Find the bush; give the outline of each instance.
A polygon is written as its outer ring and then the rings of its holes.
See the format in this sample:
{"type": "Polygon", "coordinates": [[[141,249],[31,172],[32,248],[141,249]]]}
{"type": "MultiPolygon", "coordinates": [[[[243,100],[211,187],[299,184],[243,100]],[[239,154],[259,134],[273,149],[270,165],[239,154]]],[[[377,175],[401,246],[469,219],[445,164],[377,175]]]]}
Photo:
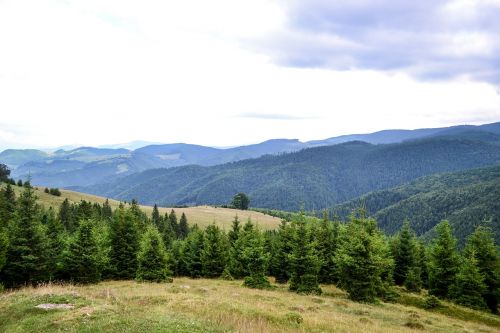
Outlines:
{"type": "Polygon", "coordinates": [[[271,286],[267,278],[264,276],[260,274],[253,274],[244,278],[244,286],[251,288],[260,289],[267,289],[271,288],[271,286]]]}
{"type": "Polygon", "coordinates": [[[285,317],[286,322],[292,323],[295,324],[302,324],[303,322],[303,317],[299,314],[295,312],[290,312],[286,314],[285,317]]]}
{"type": "Polygon", "coordinates": [[[436,296],[432,295],[428,295],[424,300],[424,302],[423,307],[426,309],[433,309],[438,307],[441,305],[439,300],[436,296]]]}

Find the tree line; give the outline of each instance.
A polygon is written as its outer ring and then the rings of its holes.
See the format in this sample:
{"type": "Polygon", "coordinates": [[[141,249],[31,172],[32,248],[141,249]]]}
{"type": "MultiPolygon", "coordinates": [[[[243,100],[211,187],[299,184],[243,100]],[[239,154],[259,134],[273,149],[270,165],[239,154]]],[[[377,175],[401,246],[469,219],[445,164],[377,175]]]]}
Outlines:
{"type": "Polygon", "coordinates": [[[399,285],[414,293],[426,288],[432,296],[454,301],[472,308],[498,310],[500,275],[498,251],[489,226],[479,226],[469,238],[463,251],[459,252],[449,222],[443,221],[436,226],[436,236],[431,243],[425,244],[417,238],[411,228],[410,222],[406,221],[397,235],[389,237],[378,228],[375,219],[367,218],[362,210],[350,215],[349,222],[331,221],[326,213],[323,219],[309,219],[303,214],[294,214],[290,221],[283,221],[277,230],[263,231],[250,221],[241,222],[236,216],[228,233],[212,223],[204,231],[196,225],[189,225],[185,213],[178,219],[175,211],[162,215],[155,204],[151,215],[147,216],[134,201],[113,210],[107,201],[103,205],[81,201],[78,205],[65,200],[58,209],[44,209],[38,205],[35,193],[29,182],[24,182],[22,192],[17,198],[9,183],[0,192],[0,282],[8,288],[48,281],[70,281],[76,283],[93,283],[107,279],[135,279],[141,281],[169,282],[177,276],[235,279],[242,279],[245,286],[252,288],[273,288],[269,278],[274,276],[276,283],[287,283],[290,291],[308,294],[321,294],[321,284],[334,284],[346,291],[352,300],[364,302],[390,301],[396,299],[399,285]]]}

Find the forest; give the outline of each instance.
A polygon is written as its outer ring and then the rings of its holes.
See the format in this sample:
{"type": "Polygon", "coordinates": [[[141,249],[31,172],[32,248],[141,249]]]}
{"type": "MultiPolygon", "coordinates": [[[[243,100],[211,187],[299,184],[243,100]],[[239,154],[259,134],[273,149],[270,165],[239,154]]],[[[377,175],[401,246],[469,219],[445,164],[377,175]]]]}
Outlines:
{"type": "Polygon", "coordinates": [[[410,221],[405,221],[401,229],[393,236],[386,235],[378,228],[376,220],[368,217],[363,209],[353,211],[346,222],[330,219],[325,212],[323,219],[309,219],[302,213],[293,214],[289,222],[284,220],[278,230],[262,231],[251,221],[240,221],[236,215],[231,228],[227,232],[212,224],[203,230],[196,225],[190,225],[186,215],[177,216],[175,209],[162,216],[156,206],[150,217],[142,212],[135,201],[126,207],[122,205],[114,210],[106,203],[101,205],[84,201],[75,204],[65,200],[60,207],[45,209],[39,206],[32,186],[26,181],[19,196],[15,195],[11,184],[7,184],[0,192],[0,280],[3,288],[14,288],[51,281],[67,281],[78,284],[88,284],[106,280],[127,280],[167,282],[182,276],[193,278],[241,279],[245,287],[263,289],[274,288],[273,283],[286,284],[291,292],[306,294],[322,294],[322,285],[333,284],[346,291],[353,301],[371,303],[385,301],[393,301],[399,297],[396,285],[416,293],[427,289],[426,307],[438,307],[441,299],[449,300],[471,308],[488,310],[497,314],[500,295],[500,261],[492,230],[488,223],[482,223],[468,236],[463,250],[459,250],[450,224],[445,220],[436,225],[436,236],[427,243],[416,237],[410,221]]]}

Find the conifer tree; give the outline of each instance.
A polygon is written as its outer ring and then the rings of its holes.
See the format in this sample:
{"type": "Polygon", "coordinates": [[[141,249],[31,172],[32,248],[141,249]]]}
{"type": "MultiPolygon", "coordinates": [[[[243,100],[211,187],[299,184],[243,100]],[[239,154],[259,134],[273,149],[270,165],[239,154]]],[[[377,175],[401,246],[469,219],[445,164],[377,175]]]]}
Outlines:
{"type": "Polygon", "coordinates": [[[179,239],[180,233],[179,227],[176,214],[174,210],[172,209],[169,215],[169,221],[171,229],[175,231],[176,238],[179,239]]]}
{"type": "Polygon", "coordinates": [[[335,254],[338,244],[339,227],[338,222],[332,222],[328,220],[328,218],[326,210],[323,214],[323,219],[320,224],[318,229],[314,235],[316,242],[318,257],[322,259],[320,271],[318,276],[319,282],[330,284],[338,282],[338,272],[335,260],[335,254]]]}
{"type": "Polygon", "coordinates": [[[169,249],[171,248],[174,242],[177,238],[177,236],[170,223],[168,216],[168,214],[165,214],[165,218],[162,219],[160,233],[161,231],[162,238],[166,248],[169,249]]]}
{"type": "Polygon", "coordinates": [[[202,268],[201,256],[203,248],[204,242],[204,235],[202,231],[195,225],[192,229],[188,236],[184,241],[181,253],[181,258],[182,262],[181,264],[184,268],[189,276],[195,278],[201,277],[203,273],[202,268]]]}
{"type": "Polygon", "coordinates": [[[154,204],[151,219],[156,228],[160,230],[161,228],[162,222],[160,214],[158,208],[157,204],[154,204]]]}
{"type": "Polygon", "coordinates": [[[70,204],[68,199],[66,198],[60,206],[59,209],[59,219],[63,225],[66,231],[71,232],[73,232],[75,228],[72,209],[71,204],[70,204]]]}
{"type": "Polygon", "coordinates": [[[2,270],[6,263],[7,257],[7,252],[9,244],[7,229],[5,228],[0,227],[0,272],[1,274],[2,270]]]}
{"type": "Polygon", "coordinates": [[[179,231],[179,235],[177,236],[181,239],[183,239],[188,236],[189,230],[189,228],[187,218],[185,214],[186,213],[182,213],[179,223],[178,227],[179,231]]]}
{"type": "Polygon", "coordinates": [[[470,251],[462,260],[454,282],[450,289],[450,296],[458,303],[472,308],[481,309],[487,308],[483,298],[483,295],[486,290],[486,286],[484,283],[484,276],[480,273],[474,251],[470,251]]]}
{"type": "Polygon", "coordinates": [[[80,221],[79,226],[75,234],[74,240],[71,242],[64,258],[64,270],[71,280],[78,283],[94,283],[100,280],[100,274],[97,257],[98,253],[97,245],[93,233],[93,226],[92,221],[87,220],[85,221],[80,221]]]}
{"type": "Polygon", "coordinates": [[[210,278],[219,277],[224,269],[226,261],[226,250],[223,237],[225,236],[216,225],[212,224],[207,227],[205,231],[203,247],[201,253],[202,272],[204,276],[210,278]]]}
{"type": "Polygon", "coordinates": [[[414,275],[419,272],[417,269],[413,269],[416,265],[416,245],[413,232],[410,227],[409,221],[405,220],[401,229],[395,239],[395,243],[393,247],[394,269],[394,282],[398,285],[403,285],[407,278],[409,271],[412,270],[412,279],[414,280],[412,283],[416,282],[417,277],[414,275]]]}
{"type": "Polygon", "coordinates": [[[473,234],[468,238],[465,250],[465,255],[469,257],[473,255],[477,263],[479,271],[484,278],[484,282],[486,287],[482,295],[486,304],[493,313],[498,313],[498,306],[500,298],[500,259],[494,241],[493,233],[490,227],[482,225],[477,227],[473,234]]]}
{"type": "Polygon", "coordinates": [[[289,290],[301,293],[312,294],[310,293],[319,294],[322,292],[318,282],[318,275],[322,264],[315,250],[315,244],[311,244],[309,240],[310,239],[306,227],[305,218],[303,214],[301,214],[300,219],[295,222],[294,234],[292,240],[292,252],[289,257],[290,263],[290,281],[289,290]]]}
{"type": "Polygon", "coordinates": [[[62,257],[65,246],[64,239],[64,228],[60,220],[56,218],[54,211],[51,206],[46,214],[47,218],[46,230],[47,228],[47,238],[48,244],[47,249],[48,259],[49,257],[48,265],[49,277],[51,280],[59,277],[59,274],[62,270],[62,264],[63,257],[62,257]]]}
{"type": "Polygon", "coordinates": [[[15,193],[10,184],[6,185],[5,189],[0,189],[0,227],[3,225],[5,228],[12,219],[13,219],[16,207],[16,202],[15,193]]]}
{"type": "Polygon", "coordinates": [[[290,277],[290,263],[289,257],[292,252],[292,247],[293,231],[291,227],[288,222],[282,221],[278,231],[276,252],[273,255],[271,260],[272,270],[274,271],[275,277],[277,283],[287,283],[290,277]]]}
{"type": "Polygon", "coordinates": [[[2,275],[5,283],[9,286],[13,286],[26,283],[30,284],[42,281],[47,278],[47,241],[43,230],[39,220],[38,221],[39,208],[36,203],[36,196],[33,189],[27,181],[18,200],[15,215],[9,229],[9,237],[10,245],[7,252],[7,262],[2,275]]]}
{"type": "Polygon", "coordinates": [[[453,285],[458,268],[458,256],[456,250],[456,239],[453,237],[451,228],[448,221],[441,221],[435,228],[437,233],[437,237],[431,250],[430,256],[429,279],[429,293],[438,297],[446,298],[450,296],[449,291],[450,286],[453,285]]]}
{"type": "Polygon", "coordinates": [[[139,247],[139,236],[138,236],[136,215],[130,210],[119,208],[114,214],[110,230],[110,241],[111,245],[110,262],[114,271],[113,276],[118,279],[131,279],[135,278],[137,267],[137,255],[139,247]]]}
{"type": "Polygon", "coordinates": [[[147,229],[141,242],[140,250],[138,256],[138,267],[136,277],[136,279],[140,281],[163,282],[172,282],[172,273],[168,266],[169,264],[168,256],[163,243],[162,238],[157,228],[152,226],[147,229]]]}
{"type": "Polygon", "coordinates": [[[245,246],[243,247],[242,260],[246,265],[245,270],[247,274],[244,279],[244,285],[251,288],[263,289],[272,287],[271,286],[266,275],[267,267],[269,259],[269,254],[264,252],[264,242],[262,233],[257,228],[247,229],[242,236],[245,240],[245,246]]]}
{"type": "Polygon", "coordinates": [[[102,217],[105,219],[111,219],[112,217],[112,209],[109,203],[109,201],[107,198],[106,200],[103,204],[102,209],[102,217]]]}
{"type": "Polygon", "coordinates": [[[391,277],[387,273],[394,264],[389,254],[389,249],[382,235],[376,226],[376,222],[372,219],[368,219],[362,216],[358,217],[352,215],[345,231],[342,235],[341,241],[336,256],[336,260],[339,267],[340,279],[340,286],[348,292],[350,298],[356,301],[367,302],[374,302],[379,295],[384,291],[385,283],[391,277]]]}
{"type": "Polygon", "coordinates": [[[129,211],[132,216],[139,231],[145,231],[146,227],[146,223],[147,217],[145,213],[141,210],[138,203],[136,199],[132,199],[129,209],[129,211]]]}
{"type": "Polygon", "coordinates": [[[251,240],[254,235],[254,226],[250,219],[245,224],[242,231],[239,232],[239,236],[232,245],[229,250],[229,261],[228,266],[230,274],[235,278],[239,279],[244,277],[249,274],[248,267],[248,263],[243,255],[244,251],[248,247],[251,240]]]}
{"type": "Polygon", "coordinates": [[[228,237],[230,245],[233,246],[234,242],[238,239],[240,232],[241,229],[240,222],[237,215],[236,214],[232,222],[232,227],[228,234],[228,237]]]}

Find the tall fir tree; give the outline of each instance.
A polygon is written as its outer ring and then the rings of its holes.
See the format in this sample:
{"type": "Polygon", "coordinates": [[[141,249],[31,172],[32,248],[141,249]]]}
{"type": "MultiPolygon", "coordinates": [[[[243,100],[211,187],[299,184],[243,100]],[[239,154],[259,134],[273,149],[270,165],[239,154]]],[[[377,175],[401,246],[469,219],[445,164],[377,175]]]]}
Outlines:
{"type": "Polygon", "coordinates": [[[18,200],[14,219],[10,225],[9,232],[10,245],[7,252],[7,262],[2,274],[2,278],[7,286],[14,286],[27,283],[31,284],[43,281],[47,278],[47,242],[44,231],[38,218],[39,212],[39,208],[36,202],[37,198],[29,182],[25,183],[23,191],[18,200]]]}
{"type": "Polygon", "coordinates": [[[156,227],[159,231],[161,229],[162,225],[162,219],[159,212],[157,204],[154,204],[151,218],[152,222],[156,227]]]}
{"type": "Polygon", "coordinates": [[[289,257],[292,252],[293,231],[291,227],[289,222],[282,221],[278,231],[276,251],[272,256],[271,261],[272,269],[275,275],[275,279],[277,283],[287,283],[290,277],[290,261],[289,257]]]}
{"type": "Polygon", "coordinates": [[[64,238],[65,236],[64,232],[64,228],[60,220],[56,216],[54,211],[51,206],[46,214],[47,218],[46,230],[48,243],[47,250],[48,256],[50,259],[48,265],[49,277],[51,280],[58,279],[63,268],[63,253],[65,246],[64,238]]]}
{"type": "Polygon", "coordinates": [[[111,219],[112,217],[112,209],[109,203],[109,201],[107,198],[106,200],[103,204],[102,209],[102,217],[107,220],[111,219]]]}
{"type": "Polygon", "coordinates": [[[414,233],[411,229],[409,221],[405,220],[398,235],[395,237],[392,249],[394,261],[394,282],[398,285],[403,285],[407,278],[408,274],[412,269],[412,279],[416,278],[414,275],[419,271],[413,268],[416,266],[416,246],[414,233]]]}
{"type": "Polygon", "coordinates": [[[130,208],[127,210],[120,208],[115,211],[111,225],[110,232],[110,242],[111,246],[110,257],[110,263],[114,272],[112,277],[119,279],[131,279],[135,278],[138,263],[137,262],[137,255],[139,247],[139,238],[137,224],[138,224],[137,217],[130,208]]]}
{"type": "Polygon", "coordinates": [[[302,213],[298,221],[294,222],[294,234],[292,240],[292,252],[289,257],[290,267],[290,277],[289,290],[301,293],[312,294],[321,294],[321,288],[319,287],[318,276],[321,266],[321,261],[318,257],[315,248],[315,244],[310,242],[310,238],[306,226],[305,218],[302,213]]]}
{"type": "Polygon", "coordinates": [[[93,222],[89,220],[79,221],[79,226],[72,242],[70,242],[68,250],[64,258],[64,270],[71,280],[77,283],[95,283],[99,281],[101,277],[97,258],[98,252],[97,244],[93,234],[93,222]]]}
{"type": "Polygon", "coordinates": [[[224,240],[225,235],[221,231],[215,224],[212,224],[207,227],[205,231],[203,247],[201,253],[200,260],[201,258],[203,276],[211,278],[219,277],[225,268],[226,260],[226,248],[224,240]]]}
{"type": "Polygon", "coordinates": [[[74,221],[73,210],[71,205],[68,199],[66,198],[60,206],[59,209],[59,219],[63,225],[66,231],[71,232],[75,231],[75,225],[74,221]]]}
{"type": "Polygon", "coordinates": [[[176,237],[178,240],[180,237],[180,232],[176,214],[174,210],[172,209],[168,217],[169,219],[170,226],[173,231],[175,231],[176,237]]]}
{"type": "Polygon", "coordinates": [[[4,189],[0,189],[0,227],[4,226],[5,228],[9,222],[13,219],[16,207],[16,200],[15,193],[11,185],[9,183],[4,189]]]}
{"type": "Polygon", "coordinates": [[[7,228],[4,228],[0,227],[0,277],[3,267],[5,266],[7,259],[7,251],[9,246],[9,242],[7,228]]]}
{"type": "Polygon", "coordinates": [[[255,231],[255,227],[249,219],[245,224],[242,231],[239,232],[239,236],[230,247],[229,252],[229,256],[228,269],[231,276],[238,279],[244,277],[249,274],[248,267],[248,263],[243,255],[246,248],[250,246],[250,242],[254,236],[255,231]]]}
{"type": "Polygon", "coordinates": [[[476,228],[473,234],[468,237],[464,255],[469,256],[473,255],[476,261],[479,272],[484,276],[484,283],[486,287],[482,295],[487,306],[493,313],[498,313],[498,306],[500,298],[500,260],[496,245],[495,246],[493,231],[488,225],[481,225],[476,228]]]}
{"type": "Polygon", "coordinates": [[[169,262],[168,255],[165,249],[161,235],[156,227],[150,226],[146,231],[141,242],[141,246],[138,255],[138,267],[136,277],[136,279],[140,281],[163,282],[172,282],[172,273],[169,267],[169,262]]]}
{"type": "Polygon", "coordinates": [[[348,292],[350,298],[356,301],[365,302],[374,302],[381,294],[385,288],[385,284],[391,279],[390,274],[387,274],[393,264],[388,247],[383,236],[377,228],[375,220],[366,218],[363,216],[356,216],[352,215],[346,229],[342,234],[341,242],[336,255],[336,260],[339,268],[340,278],[340,286],[348,292]]]}
{"type": "Polygon", "coordinates": [[[456,248],[456,240],[453,235],[451,227],[446,220],[439,223],[435,228],[437,235],[430,253],[429,282],[429,293],[438,297],[448,298],[450,295],[450,288],[453,284],[458,270],[458,256],[456,248]]]}
{"type": "Polygon", "coordinates": [[[245,246],[243,247],[242,260],[246,265],[245,270],[247,274],[244,279],[244,285],[251,288],[263,289],[270,288],[271,286],[266,275],[268,262],[270,257],[268,253],[265,253],[264,246],[264,241],[262,233],[256,228],[253,228],[246,231],[242,237],[245,238],[245,246]]]}
{"type": "Polygon", "coordinates": [[[201,257],[204,244],[204,233],[195,225],[192,229],[187,238],[184,240],[183,245],[181,252],[181,264],[180,264],[190,277],[197,278],[201,277],[203,275],[202,268],[202,264],[201,257]]]}
{"type": "Polygon", "coordinates": [[[184,212],[181,214],[181,218],[180,218],[178,227],[179,231],[178,235],[179,239],[183,239],[188,236],[189,230],[188,221],[186,216],[184,212]]]}
{"type": "Polygon", "coordinates": [[[315,234],[318,257],[322,259],[318,278],[320,283],[332,284],[338,282],[338,271],[335,259],[335,254],[338,246],[339,226],[338,222],[329,221],[328,217],[328,213],[324,211],[322,220],[315,234]]]}
{"type": "Polygon", "coordinates": [[[240,221],[239,220],[237,215],[235,215],[234,220],[233,218],[231,229],[228,234],[228,237],[230,245],[233,246],[234,242],[238,239],[241,229],[240,221]]]}
{"type": "Polygon", "coordinates": [[[471,308],[482,309],[486,308],[486,303],[484,302],[483,295],[486,290],[486,286],[484,283],[484,277],[479,270],[477,260],[475,257],[475,251],[469,251],[462,259],[453,284],[450,289],[450,297],[456,302],[471,308]]]}

